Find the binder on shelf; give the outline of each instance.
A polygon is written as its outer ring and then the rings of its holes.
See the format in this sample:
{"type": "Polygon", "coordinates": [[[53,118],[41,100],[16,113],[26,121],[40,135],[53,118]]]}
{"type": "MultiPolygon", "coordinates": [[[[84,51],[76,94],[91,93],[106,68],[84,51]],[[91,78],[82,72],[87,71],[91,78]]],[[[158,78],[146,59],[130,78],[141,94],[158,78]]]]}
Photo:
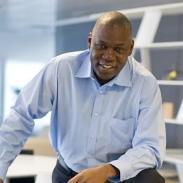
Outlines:
{"type": "Polygon", "coordinates": [[[172,102],[163,102],[163,110],[164,118],[171,119],[173,118],[174,110],[174,103],[172,102]]]}

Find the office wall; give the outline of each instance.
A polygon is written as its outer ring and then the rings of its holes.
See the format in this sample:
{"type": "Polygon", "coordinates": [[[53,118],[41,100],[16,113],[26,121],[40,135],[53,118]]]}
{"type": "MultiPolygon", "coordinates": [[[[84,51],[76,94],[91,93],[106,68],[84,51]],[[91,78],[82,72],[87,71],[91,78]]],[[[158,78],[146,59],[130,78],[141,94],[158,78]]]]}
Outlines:
{"type": "MultiPolygon", "coordinates": [[[[102,0],[98,1],[98,0],[91,1],[79,0],[78,3],[73,3],[74,0],[57,0],[57,14],[56,18],[57,20],[61,20],[65,18],[70,18],[82,16],[105,11],[114,10],[118,10],[132,8],[147,6],[164,4],[171,3],[182,2],[182,0],[150,0],[152,1],[141,0],[135,1],[137,0],[112,0],[114,1],[108,0],[102,0]],[[66,2],[64,4],[64,1],[68,1],[66,2]]],[[[62,53],[66,51],[70,51],[84,49],[86,48],[86,38],[88,33],[91,29],[92,26],[94,22],[87,22],[89,23],[75,24],[67,26],[57,26],[55,29],[56,33],[55,35],[56,41],[55,46],[56,44],[55,53],[56,55],[60,53],[62,53]]],[[[134,21],[134,29],[136,32],[136,26],[138,21],[134,21]]],[[[175,21],[177,20],[173,20],[171,21],[175,21]]]]}
{"type": "Polygon", "coordinates": [[[20,31],[5,32],[1,32],[0,35],[0,56],[6,60],[10,59],[14,60],[31,61],[45,61],[45,63],[49,59],[54,56],[55,44],[55,36],[53,32],[36,31],[24,30],[18,30],[20,31]]]}
{"type": "Polygon", "coordinates": [[[58,54],[70,51],[82,50],[87,48],[87,40],[88,34],[92,29],[94,22],[86,22],[88,23],[74,24],[75,25],[60,26],[56,28],[56,48],[55,50],[57,56],[58,54]]]}
{"type": "Polygon", "coordinates": [[[117,10],[122,9],[126,9],[140,7],[146,6],[157,5],[163,4],[170,3],[182,2],[182,0],[94,0],[90,1],[82,0],[78,0],[76,4],[75,0],[57,0],[57,20],[70,17],[76,17],[85,15],[93,13],[97,13],[102,11],[117,10]]]}
{"type": "Polygon", "coordinates": [[[55,36],[53,31],[48,30],[44,31],[36,30],[18,29],[20,30],[8,31],[0,32],[0,125],[4,117],[4,108],[3,104],[5,99],[4,94],[4,89],[5,69],[6,63],[8,60],[12,60],[26,62],[47,62],[54,56],[55,52],[55,36]]]}

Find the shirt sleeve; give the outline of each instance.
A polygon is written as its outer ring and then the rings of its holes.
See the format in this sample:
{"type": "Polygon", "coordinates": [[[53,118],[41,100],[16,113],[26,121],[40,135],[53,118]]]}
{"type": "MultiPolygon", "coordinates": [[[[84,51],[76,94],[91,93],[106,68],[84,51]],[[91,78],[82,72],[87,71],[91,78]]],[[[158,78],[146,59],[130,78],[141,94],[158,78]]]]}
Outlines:
{"type": "Polygon", "coordinates": [[[56,65],[57,65],[56,61],[52,60],[23,88],[20,94],[17,99],[15,105],[11,109],[9,114],[3,123],[1,124],[0,129],[0,176],[4,181],[8,168],[17,155],[21,150],[24,144],[27,139],[32,133],[34,125],[34,119],[40,118],[47,114],[51,110],[54,99],[54,95],[56,88],[56,82],[57,84],[56,77],[57,69],[56,65]]]}
{"type": "Polygon", "coordinates": [[[165,152],[166,137],[165,136],[165,124],[163,119],[162,110],[162,102],[161,95],[159,87],[155,78],[151,76],[149,76],[144,79],[144,83],[141,92],[139,103],[139,110],[137,120],[137,125],[132,142],[132,148],[130,149],[123,155],[118,159],[111,162],[111,164],[119,169],[120,173],[120,181],[126,180],[135,176],[144,169],[149,168],[159,168],[161,167],[165,152]]]}

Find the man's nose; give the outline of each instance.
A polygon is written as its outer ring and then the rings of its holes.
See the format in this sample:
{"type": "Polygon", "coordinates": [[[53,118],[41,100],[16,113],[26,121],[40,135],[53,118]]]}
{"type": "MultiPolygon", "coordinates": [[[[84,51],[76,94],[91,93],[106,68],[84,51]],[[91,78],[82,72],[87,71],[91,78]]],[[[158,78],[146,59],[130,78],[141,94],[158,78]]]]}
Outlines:
{"type": "Polygon", "coordinates": [[[104,51],[103,55],[103,59],[108,60],[109,60],[109,61],[114,59],[115,58],[115,54],[113,49],[112,48],[108,48],[104,51]]]}

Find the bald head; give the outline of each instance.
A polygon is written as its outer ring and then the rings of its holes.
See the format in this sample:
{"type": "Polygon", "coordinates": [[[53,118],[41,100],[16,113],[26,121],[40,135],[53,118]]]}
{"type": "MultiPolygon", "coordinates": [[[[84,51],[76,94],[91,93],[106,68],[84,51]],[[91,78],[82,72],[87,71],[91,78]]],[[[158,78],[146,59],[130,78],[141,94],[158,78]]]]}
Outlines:
{"type": "Polygon", "coordinates": [[[108,82],[118,75],[118,74],[123,68],[132,52],[133,48],[134,42],[132,38],[131,24],[126,16],[116,11],[111,11],[113,12],[108,12],[104,14],[98,18],[92,32],[88,35],[88,44],[90,51],[90,58],[93,71],[96,78],[100,84],[104,84],[108,82]]]}
{"type": "Polygon", "coordinates": [[[110,11],[112,12],[107,12],[105,13],[97,19],[96,23],[93,29],[93,33],[99,26],[103,25],[108,26],[112,28],[112,27],[116,26],[124,28],[129,32],[130,36],[132,36],[132,31],[131,24],[128,18],[123,14],[119,12],[115,11],[110,11]]]}

